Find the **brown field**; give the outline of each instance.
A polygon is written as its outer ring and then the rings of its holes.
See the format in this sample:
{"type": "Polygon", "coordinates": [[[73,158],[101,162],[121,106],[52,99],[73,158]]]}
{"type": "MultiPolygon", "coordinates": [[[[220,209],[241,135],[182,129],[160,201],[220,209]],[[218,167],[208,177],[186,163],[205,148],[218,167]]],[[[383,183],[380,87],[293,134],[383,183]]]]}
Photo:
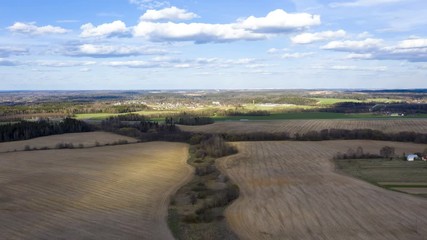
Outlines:
{"type": "Polygon", "coordinates": [[[25,146],[29,146],[31,149],[36,148],[41,148],[46,147],[51,148],[55,148],[56,144],[61,143],[71,143],[77,148],[79,144],[83,144],[85,148],[94,146],[97,141],[100,145],[111,144],[120,140],[126,140],[130,143],[138,141],[133,138],[106,132],[86,132],[84,133],[74,133],[55,135],[48,136],[36,138],[28,140],[20,141],[6,142],[0,143],[0,152],[21,151],[25,149],[25,146]]]}
{"type": "Polygon", "coordinates": [[[217,122],[213,124],[198,126],[188,126],[180,125],[179,128],[184,131],[208,133],[238,133],[265,132],[269,133],[282,132],[287,132],[291,134],[300,133],[305,133],[311,131],[319,131],[323,129],[367,129],[367,128],[381,131],[389,133],[395,133],[403,131],[412,131],[420,133],[427,133],[427,119],[411,119],[389,120],[385,119],[377,120],[374,119],[370,120],[354,119],[356,120],[286,120],[268,121],[228,122],[217,122]]]}
{"type": "Polygon", "coordinates": [[[4,153],[0,154],[0,239],[118,239],[173,239],[166,222],[167,210],[170,195],[192,177],[192,169],[186,162],[188,155],[188,145],[180,143],[153,142],[134,144],[83,149],[49,150],[41,151],[4,153]]]}
{"type": "Polygon", "coordinates": [[[402,193],[391,191],[375,186],[363,181],[334,172],[334,166],[330,159],[338,151],[345,151],[350,147],[362,146],[366,152],[376,152],[382,147],[386,145],[395,147],[397,153],[416,151],[424,149],[426,145],[373,141],[350,141],[296,142],[247,142],[235,143],[239,150],[238,154],[221,159],[217,163],[221,170],[225,172],[240,187],[241,195],[226,211],[226,218],[231,228],[242,239],[338,239],[373,239],[377,240],[408,239],[426,239],[427,233],[427,200],[402,193]]]}

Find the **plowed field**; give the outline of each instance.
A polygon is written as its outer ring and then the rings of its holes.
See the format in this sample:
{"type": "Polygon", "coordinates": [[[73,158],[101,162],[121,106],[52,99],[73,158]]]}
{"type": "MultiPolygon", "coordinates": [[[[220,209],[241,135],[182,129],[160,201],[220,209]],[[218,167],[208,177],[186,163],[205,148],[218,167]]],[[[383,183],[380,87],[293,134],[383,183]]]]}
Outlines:
{"type": "Polygon", "coordinates": [[[0,154],[0,239],[17,239],[21,240],[48,239],[173,239],[166,222],[167,208],[170,196],[175,190],[192,176],[192,170],[186,163],[188,152],[188,145],[180,143],[152,142],[145,143],[92,148],[88,149],[52,150],[4,153],[0,154]]]}
{"type": "Polygon", "coordinates": [[[396,147],[396,153],[419,151],[427,146],[407,143],[396,143],[376,141],[334,141],[312,142],[283,142],[249,142],[235,143],[239,150],[239,154],[221,159],[217,162],[220,168],[240,187],[241,195],[226,211],[226,218],[232,229],[242,239],[338,239],[372,239],[379,240],[408,239],[426,239],[427,233],[427,200],[402,193],[386,190],[357,179],[336,173],[330,159],[338,151],[345,152],[349,147],[354,148],[361,145],[366,152],[376,152],[385,145],[396,147]]]}

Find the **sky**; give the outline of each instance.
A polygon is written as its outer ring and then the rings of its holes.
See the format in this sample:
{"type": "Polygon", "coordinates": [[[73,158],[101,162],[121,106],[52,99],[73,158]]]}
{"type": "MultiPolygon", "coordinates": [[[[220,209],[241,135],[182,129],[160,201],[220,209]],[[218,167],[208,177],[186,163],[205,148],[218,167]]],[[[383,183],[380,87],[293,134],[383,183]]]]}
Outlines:
{"type": "Polygon", "coordinates": [[[427,1],[421,0],[221,0],[158,1],[154,0],[75,0],[71,1],[45,0],[0,0],[0,90],[80,90],[177,89],[363,89],[427,88],[427,1]]]}

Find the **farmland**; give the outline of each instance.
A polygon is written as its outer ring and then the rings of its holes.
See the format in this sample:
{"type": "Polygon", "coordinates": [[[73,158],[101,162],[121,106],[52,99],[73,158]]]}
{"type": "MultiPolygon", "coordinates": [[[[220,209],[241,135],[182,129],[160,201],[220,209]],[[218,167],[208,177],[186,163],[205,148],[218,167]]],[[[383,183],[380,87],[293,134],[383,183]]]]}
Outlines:
{"type": "Polygon", "coordinates": [[[423,161],[418,161],[410,162],[399,159],[340,159],[335,161],[335,162],[339,170],[350,175],[389,189],[400,191],[427,197],[427,162],[423,161]]]}
{"type": "Polygon", "coordinates": [[[166,222],[167,208],[169,197],[178,187],[190,178],[192,170],[186,163],[188,152],[188,145],[180,143],[153,142],[124,145],[90,148],[16,152],[0,154],[0,239],[173,239],[166,222]]]}
{"type": "Polygon", "coordinates": [[[302,133],[306,133],[310,131],[319,131],[323,129],[370,129],[382,131],[388,133],[397,133],[403,131],[414,131],[420,133],[427,133],[427,119],[404,119],[382,120],[346,119],[340,120],[294,120],[272,121],[258,121],[236,122],[217,122],[213,124],[200,126],[179,126],[181,130],[185,131],[207,133],[237,133],[235,134],[260,132],[275,133],[287,132],[291,134],[302,133]]]}
{"type": "Polygon", "coordinates": [[[48,136],[22,141],[18,141],[6,142],[0,143],[0,152],[6,152],[38,149],[47,148],[52,149],[57,147],[57,145],[62,143],[67,144],[71,144],[75,147],[92,147],[98,145],[103,145],[112,144],[116,143],[120,141],[125,141],[128,143],[134,143],[138,141],[133,138],[105,132],[86,132],[84,133],[74,133],[55,135],[48,136]]]}
{"type": "Polygon", "coordinates": [[[427,222],[427,200],[404,194],[383,189],[360,180],[336,173],[333,164],[330,160],[337,151],[345,151],[350,147],[361,146],[368,152],[374,152],[386,145],[395,147],[398,154],[405,152],[424,150],[425,145],[374,141],[344,141],[298,142],[245,142],[235,143],[240,153],[218,160],[218,166],[240,187],[241,195],[226,211],[226,218],[232,230],[242,239],[388,239],[425,239],[427,232],[425,226],[427,222]]]}

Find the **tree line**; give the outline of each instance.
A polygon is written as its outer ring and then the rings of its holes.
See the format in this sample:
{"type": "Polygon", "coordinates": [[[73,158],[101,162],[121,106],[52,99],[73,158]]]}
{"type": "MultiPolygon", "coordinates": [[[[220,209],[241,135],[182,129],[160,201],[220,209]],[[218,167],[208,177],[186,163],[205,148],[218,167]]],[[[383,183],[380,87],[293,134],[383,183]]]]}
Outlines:
{"type": "Polygon", "coordinates": [[[404,142],[427,143],[427,134],[422,133],[410,132],[386,133],[378,130],[366,129],[356,129],[352,130],[344,129],[324,129],[320,131],[310,131],[306,133],[297,133],[293,135],[286,132],[269,133],[263,132],[245,133],[237,134],[224,133],[220,135],[227,141],[259,141],[282,140],[312,141],[331,140],[353,140],[357,139],[364,140],[374,140],[393,141],[404,142]]]}
{"type": "Polygon", "coordinates": [[[46,120],[32,121],[23,121],[16,123],[11,123],[0,125],[0,142],[10,141],[25,140],[38,137],[65,133],[86,132],[93,130],[89,125],[82,121],[77,120],[72,118],[66,118],[60,122],[46,120]]]}

